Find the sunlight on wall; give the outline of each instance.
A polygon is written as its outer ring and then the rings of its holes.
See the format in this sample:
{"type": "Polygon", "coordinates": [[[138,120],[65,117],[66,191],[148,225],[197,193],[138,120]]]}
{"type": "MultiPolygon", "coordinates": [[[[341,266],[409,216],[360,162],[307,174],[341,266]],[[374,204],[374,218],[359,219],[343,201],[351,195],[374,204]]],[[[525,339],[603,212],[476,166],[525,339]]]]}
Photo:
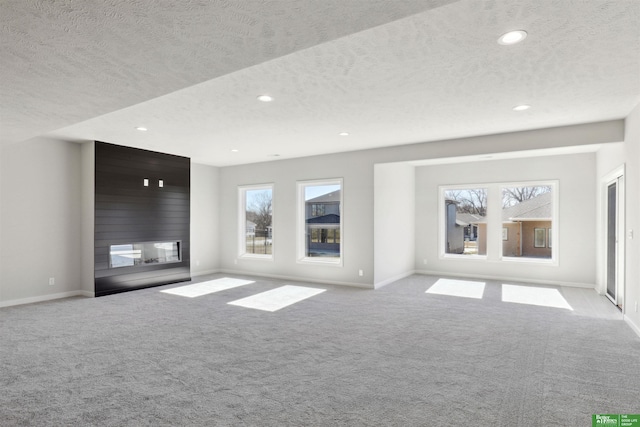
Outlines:
{"type": "Polygon", "coordinates": [[[502,284],[502,301],[523,304],[567,309],[573,311],[573,309],[557,289],[545,288],[537,287],[502,284]]]}
{"type": "Polygon", "coordinates": [[[482,299],[484,293],[485,283],[481,282],[445,279],[440,279],[425,292],[426,293],[462,297],[478,299],[482,299]]]}

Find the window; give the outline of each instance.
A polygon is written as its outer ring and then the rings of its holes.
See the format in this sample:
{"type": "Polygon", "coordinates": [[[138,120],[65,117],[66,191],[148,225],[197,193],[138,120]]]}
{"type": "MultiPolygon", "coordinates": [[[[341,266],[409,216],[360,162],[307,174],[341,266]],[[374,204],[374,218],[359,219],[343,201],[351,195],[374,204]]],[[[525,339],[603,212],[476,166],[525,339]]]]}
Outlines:
{"type": "Polygon", "coordinates": [[[552,246],[547,244],[547,230],[551,230],[554,216],[553,201],[553,185],[521,185],[517,186],[501,186],[502,198],[502,226],[512,230],[514,238],[503,242],[502,251],[503,257],[545,259],[552,259],[552,246]]]}
{"type": "Polygon", "coordinates": [[[316,216],[321,216],[325,214],[325,205],[323,204],[312,204],[311,207],[311,216],[315,217],[316,216]]]}
{"type": "Polygon", "coordinates": [[[546,247],[546,230],[543,228],[535,228],[534,231],[534,247],[538,248],[542,248],[546,247]]]}
{"type": "Polygon", "coordinates": [[[342,247],[341,243],[342,225],[342,179],[337,179],[322,181],[298,182],[298,202],[299,206],[298,223],[298,262],[320,263],[342,265],[342,247]]]}
{"type": "Polygon", "coordinates": [[[239,256],[250,258],[262,258],[271,259],[273,254],[273,185],[268,185],[247,186],[239,187],[239,232],[238,236],[239,246],[239,256]]]}
{"type": "Polygon", "coordinates": [[[546,262],[557,263],[558,226],[553,224],[557,222],[557,181],[507,184],[460,185],[440,187],[440,232],[439,236],[440,256],[444,258],[459,259],[465,258],[513,261],[546,262]]]}
{"type": "Polygon", "coordinates": [[[451,188],[443,190],[444,222],[443,250],[445,254],[472,255],[486,255],[486,237],[487,193],[486,188],[475,188],[461,187],[459,188],[451,188]]]}

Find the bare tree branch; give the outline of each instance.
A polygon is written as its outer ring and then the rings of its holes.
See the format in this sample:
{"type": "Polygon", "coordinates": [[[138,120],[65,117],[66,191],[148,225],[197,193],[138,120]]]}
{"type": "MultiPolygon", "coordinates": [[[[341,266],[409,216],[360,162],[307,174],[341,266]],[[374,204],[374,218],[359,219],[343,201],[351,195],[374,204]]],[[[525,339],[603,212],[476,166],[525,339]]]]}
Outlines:
{"type": "Polygon", "coordinates": [[[539,196],[543,194],[551,191],[551,186],[532,186],[530,187],[512,187],[503,189],[503,207],[509,207],[522,202],[539,196]]]}
{"type": "Polygon", "coordinates": [[[264,192],[259,192],[253,195],[250,202],[247,207],[246,215],[246,219],[256,223],[256,230],[262,231],[266,231],[268,226],[272,226],[272,195],[270,191],[262,191],[264,192]]]}
{"type": "Polygon", "coordinates": [[[468,213],[482,216],[486,216],[487,202],[487,194],[485,189],[463,189],[459,190],[448,190],[444,193],[446,198],[457,202],[457,207],[456,211],[459,213],[468,213]]]}

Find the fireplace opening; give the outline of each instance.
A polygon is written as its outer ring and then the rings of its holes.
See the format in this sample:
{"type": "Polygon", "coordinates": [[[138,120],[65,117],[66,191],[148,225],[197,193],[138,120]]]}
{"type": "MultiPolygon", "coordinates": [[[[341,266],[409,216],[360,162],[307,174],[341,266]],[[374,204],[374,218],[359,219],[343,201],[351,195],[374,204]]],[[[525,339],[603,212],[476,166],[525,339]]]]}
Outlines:
{"type": "Polygon", "coordinates": [[[181,241],[174,241],[172,242],[149,242],[125,244],[113,245],[110,246],[110,268],[114,268],[157,264],[181,262],[181,241]]]}

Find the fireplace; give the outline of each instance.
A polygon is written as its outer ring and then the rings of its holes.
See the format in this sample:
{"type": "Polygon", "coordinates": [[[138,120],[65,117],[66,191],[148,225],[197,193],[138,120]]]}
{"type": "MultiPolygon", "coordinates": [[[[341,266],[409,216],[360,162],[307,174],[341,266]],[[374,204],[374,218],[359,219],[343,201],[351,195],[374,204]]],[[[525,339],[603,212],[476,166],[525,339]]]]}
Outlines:
{"type": "Polygon", "coordinates": [[[147,265],[174,263],[181,261],[181,241],[173,241],[171,242],[149,242],[112,245],[110,245],[110,268],[116,268],[147,265]]]}

